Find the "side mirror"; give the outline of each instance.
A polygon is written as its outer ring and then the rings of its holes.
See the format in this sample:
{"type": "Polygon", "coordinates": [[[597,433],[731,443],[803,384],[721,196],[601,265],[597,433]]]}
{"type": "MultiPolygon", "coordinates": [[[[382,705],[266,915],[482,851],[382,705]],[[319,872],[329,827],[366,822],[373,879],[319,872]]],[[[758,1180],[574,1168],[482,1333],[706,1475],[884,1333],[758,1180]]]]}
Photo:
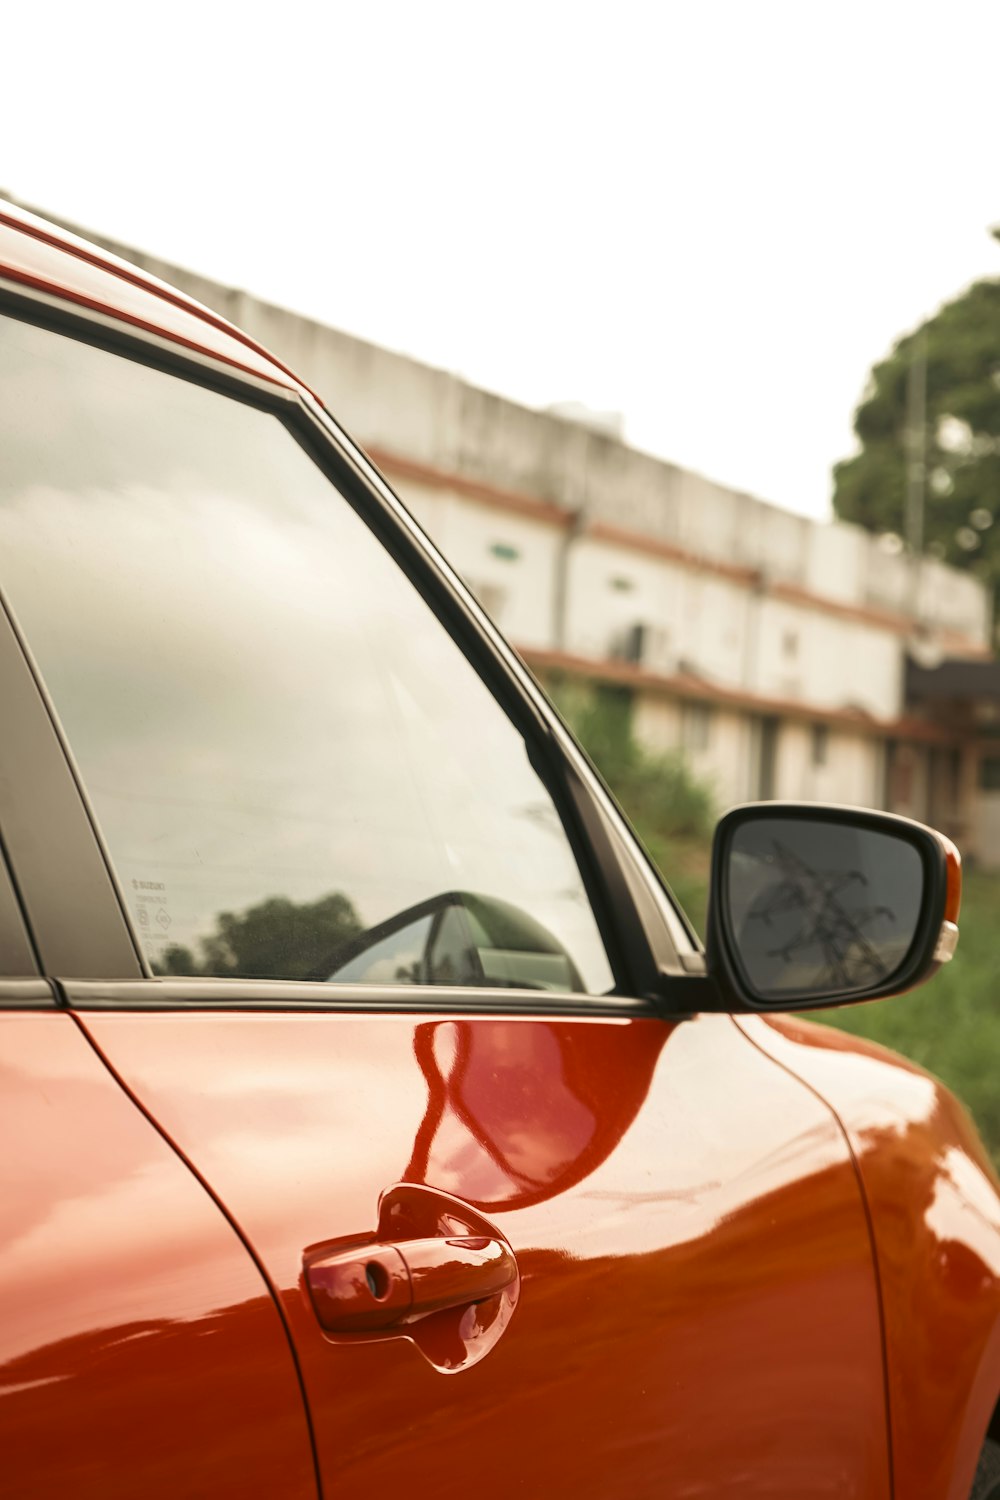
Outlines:
{"type": "Polygon", "coordinates": [[[760,803],[737,808],[721,818],[714,839],[708,924],[707,967],[724,1009],[776,1010],[803,1009],[865,1000],[902,992],[928,978],[956,950],[961,889],[961,859],[954,844],[928,827],[896,816],[856,809],[807,804],[760,803]]]}

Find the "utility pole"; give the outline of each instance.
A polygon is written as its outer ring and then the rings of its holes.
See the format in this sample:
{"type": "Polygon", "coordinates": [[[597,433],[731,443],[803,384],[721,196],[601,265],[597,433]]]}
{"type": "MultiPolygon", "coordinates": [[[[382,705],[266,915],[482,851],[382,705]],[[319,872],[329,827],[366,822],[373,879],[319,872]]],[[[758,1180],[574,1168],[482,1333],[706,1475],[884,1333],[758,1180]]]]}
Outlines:
{"type": "Polygon", "coordinates": [[[924,533],[926,474],[927,343],[925,330],[921,329],[915,337],[907,373],[906,458],[906,539],[911,560],[910,613],[916,619],[918,614],[921,560],[924,548],[924,533]]]}

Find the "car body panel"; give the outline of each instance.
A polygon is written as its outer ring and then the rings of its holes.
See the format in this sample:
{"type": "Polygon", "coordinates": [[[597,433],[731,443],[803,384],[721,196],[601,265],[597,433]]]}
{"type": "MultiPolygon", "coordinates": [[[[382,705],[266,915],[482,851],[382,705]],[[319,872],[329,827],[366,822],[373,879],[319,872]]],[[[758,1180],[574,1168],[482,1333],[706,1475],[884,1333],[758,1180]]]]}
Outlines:
{"type": "Polygon", "coordinates": [[[751,1048],[727,1017],[706,1017],[674,1026],[655,1020],[475,1016],[414,1017],[375,1010],[370,1014],[144,1014],[88,1011],[80,1020],[114,1069],[197,1167],[250,1239],[284,1303],[308,1390],[325,1492],[398,1493],[419,1473],[422,1492],[458,1497],[470,1484],[486,1500],[526,1483],[533,1492],[641,1498],[708,1494],[889,1496],[880,1329],[868,1230],[853,1165],[835,1118],[813,1093],[751,1048]],[[337,1340],[322,1334],[303,1281],[303,1253],[326,1241],[358,1243],[374,1231],[382,1192],[401,1181],[429,1185],[462,1201],[495,1226],[514,1251],[521,1272],[520,1300],[501,1339],[477,1365],[442,1375],[406,1337],[337,1340]]]}
{"type": "Polygon", "coordinates": [[[5,1146],[0,1203],[0,1436],[4,1493],[26,1500],[66,1493],[80,1500],[253,1495],[316,1496],[316,1480],[304,1403],[286,1333],[264,1278],[203,1187],[110,1075],[70,1014],[54,1011],[0,1012],[0,1119],[5,1146]]]}
{"type": "Polygon", "coordinates": [[[872,1043],[797,1019],[742,1017],[738,1024],[761,1049],[815,1087],[835,1108],[849,1136],[858,1163],[873,1224],[885,1321],[889,1394],[898,1500],[927,1495],[966,1500],[983,1440],[1000,1390],[1000,1206],[995,1175],[964,1110],[944,1087],[926,1073],[872,1043]]]}

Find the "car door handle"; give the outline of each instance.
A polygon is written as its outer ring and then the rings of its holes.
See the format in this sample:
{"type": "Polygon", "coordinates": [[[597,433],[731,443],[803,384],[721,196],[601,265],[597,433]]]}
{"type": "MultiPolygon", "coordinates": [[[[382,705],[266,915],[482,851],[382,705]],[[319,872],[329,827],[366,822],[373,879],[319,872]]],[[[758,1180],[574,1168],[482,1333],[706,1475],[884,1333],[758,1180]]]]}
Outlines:
{"type": "Polygon", "coordinates": [[[511,1249],[499,1239],[472,1235],[369,1243],[318,1256],[305,1265],[306,1280],[316,1314],[324,1330],[335,1334],[387,1329],[447,1309],[468,1306],[491,1298],[516,1282],[517,1265],[511,1249]]]}

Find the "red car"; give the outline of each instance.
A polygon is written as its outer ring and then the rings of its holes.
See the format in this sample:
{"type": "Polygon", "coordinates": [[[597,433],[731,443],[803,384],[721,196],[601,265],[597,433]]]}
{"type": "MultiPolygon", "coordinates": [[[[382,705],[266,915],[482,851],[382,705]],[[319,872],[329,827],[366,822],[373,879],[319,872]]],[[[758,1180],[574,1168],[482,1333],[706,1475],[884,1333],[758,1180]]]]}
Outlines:
{"type": "Polygon", "coordinates": [[[787,1013],[910,988],[950,955],[957,932],[959,858],[935,832],[877,813],[767,803],[727,814],[716,835],[707,951],[661,884],[611,799],[531,678],[372,466],[307,388],[241,333],[175,291],[32,217],[0,204],[0,1102],[5,1142],[0,1220],[0,1451],[7,1497],[539,1497],[848,1497],[949,1500],[1000,1494],[1000,1204],[996,1181],[963,1111],[933,1079],[884,1052],[787,1013]]]}

